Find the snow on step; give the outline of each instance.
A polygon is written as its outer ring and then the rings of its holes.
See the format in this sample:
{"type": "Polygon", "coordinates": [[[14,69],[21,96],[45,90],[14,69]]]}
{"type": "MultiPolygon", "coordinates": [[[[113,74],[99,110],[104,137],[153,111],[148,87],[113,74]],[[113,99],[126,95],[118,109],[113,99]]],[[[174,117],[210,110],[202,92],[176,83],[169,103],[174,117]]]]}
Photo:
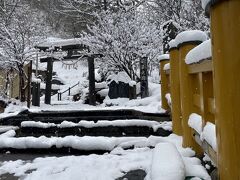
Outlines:
{"type": "Polygon", "coordinates": [[[85,121],[83,120],[78,123],[75,123],[67,121],[63,121],[61,124],[47,123],[31,121],[24,121],[21,123],[21,127],[28,127],[47,128],[56,127],[60,128],[79,127],[91,128],[96,127],[118,126],[122,127],[129,126],[139,126],[137,127],[145,126],[151,128],[155,131],[159,128],[164,128],[162,129],[172,131],[171,122],[158,122],[154,121],[144,120],[132,119],[134,120],[116,120],[112,121],[102,120],[97,122],[91,121],[85,121]]]}
{"type": "Polygon", "coordinates": [[[191,31],[186,31],[182,32],[176,36],[175,40],[176,46],[178,46],[183,43],[190,42],[198,41],[202,41],[202,42],[207,40],[208,38],[207,34],[205,32],[198,30],[189,30],[191,31]]]}
{"type": "Polygon", "coordinates": [[[156,145],[156,146],[153,153],[151,179],[154,180],[162,180],[160,179],[169,180],[181,180],[185,179],[185,168],[183,160],[180,154],[177,149],[173,144],[169,143],[160,143],[156,145]]]}
{"type": "Polygon", "coordinates": [[[10,130],[16,130],[19,128],[16,126],[0,126],[0,133],[2,133],[6,132],[10,130]]]}
{"type": "Polygon", "coordinates": [[[191,50],[187,55],[185,60],[186,64],[198,63],[199,62],[202,60],[208,59],[212,57],[211,44],[211,40],[206,40],[208,41],[205,41],[198,46],[191,50]]]}

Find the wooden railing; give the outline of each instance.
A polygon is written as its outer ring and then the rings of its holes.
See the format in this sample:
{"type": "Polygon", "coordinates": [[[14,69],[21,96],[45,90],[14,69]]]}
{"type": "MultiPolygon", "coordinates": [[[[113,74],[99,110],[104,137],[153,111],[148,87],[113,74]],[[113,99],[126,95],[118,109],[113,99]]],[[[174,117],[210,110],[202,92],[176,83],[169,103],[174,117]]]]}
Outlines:
{"type": "MultiPolygon", "coordinates": [[[[173,133],[183,136],[183,146],[193,148],[199,156],[203,154],[203,149],[210,157],[216,163],[220,180],[240,179],[240,158],[239,154],[240,150],[240,133],[239,129],[240,125],[240,77],[239,73],[240,65],[240,55],[239,51],[240,43],[240,25],[239,21],[240,15],[240,1],[234,0],[211,0],[207,1],[203,0],[203,5],[211,19],[210,23],[212,40],[211,44],[212,59],[203,59],[193,64],[186,64],[185,59],[187,54],[200,43],[201,39],[197,39],[198,36],[192,35],[188,36],[187,41],[178,43],[170,49],[170,76],[172,107],[171,111],[173,123],[173,133]],[[212,136],[205,140],[199,138],[199,134],[198,130],[188,123],[189,118],[192,113],[200,114],[202,126],[215,124],[212,136]],[[215,144],[210,142],[215,137],[215,144]]],[[[167,74],[161,71],[161,75],[166,78],[163,82],[162,87],[167,87],[167,74]]],[[[166,88],[161,92],[166,94],[166,88]]],[[[205,54],[203,50],[200,54],[205,54]]],[[[202,135],[205,135],[203,129],[202,135]]]]}
{"type": "MultiPolygon", "coordinates": [[[[183,147],[191,147],[195,150],[198,155],[202,155],[203,152],[207,153],[214,163],[215,162],[217,165],[217,157],[216,152],[212,146],[205,140],[200,138],[201,133],[190,127],[188,122],[189,118],[192,113],[196,113],[202,117],[202,128],[209,122],[215,124],[215,100],[213,82],[214,82],[213,75],[213,66],[211,58],[203,59],[197,61],[193,61],[196,63],[186,64],[186,55],[200,43],[197,39],[196,41],[187,41],[174,47],[170,49],[170,70],[167,68],[161,70],[162,87],[164,87],[162,90],[162,95],[170,92],[171,96],[172,105],[171,106],[171,111],[173,123],[173,129],[174,133],[178,134],[183,136],[183,147]]],[[[168,60],[160,60],[160,66],[166,66],[168,60]]],[[[163,95],[162,98],[166,98],[163,95]]]]}

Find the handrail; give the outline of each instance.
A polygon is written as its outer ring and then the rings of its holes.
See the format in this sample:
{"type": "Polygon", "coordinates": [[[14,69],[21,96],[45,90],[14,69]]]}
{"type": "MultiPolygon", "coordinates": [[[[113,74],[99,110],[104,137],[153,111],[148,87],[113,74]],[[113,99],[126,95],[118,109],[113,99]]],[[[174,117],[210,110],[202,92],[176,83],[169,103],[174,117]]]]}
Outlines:
{"type": "Polygon", "coordinates": [[[72,90],[71,89],[79,85],[80,82],[78,82],[78,83],[70,87],[66,90],[62,92],[58,92],[62,94],[68,91],[70,90],[68,89],[72,90]]]}
{"type": "Polygon", "coordinates": [[[62,92],[58,92],[58,101],[61,101],[62,99],[62,94],[63,94],[67,92],[68,92],[68,96],[70,96],[71,89],[72,89],[80,84],[80,81],[74,85],[70,87],[66,90],[62,92]]]}

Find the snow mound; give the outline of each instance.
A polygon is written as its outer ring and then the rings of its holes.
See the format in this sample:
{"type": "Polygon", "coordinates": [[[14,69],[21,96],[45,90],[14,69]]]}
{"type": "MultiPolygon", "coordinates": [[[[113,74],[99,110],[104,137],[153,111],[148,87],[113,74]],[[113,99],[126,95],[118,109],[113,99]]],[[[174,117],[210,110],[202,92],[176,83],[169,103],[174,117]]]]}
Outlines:
{"type": "Polygon", "coordinates": [[[159,56],[158,59],[160,61],[167,60],[171,59],[170,58],[169,54],[163,54],[159,56]]]}
{"type": "Polygon", "coordinates": [[[183,160],[181,156],[176,148],[173,144],[169,143],[160,143],[156,145],[156,146],[153,153],[152,164],[152,170],[151,174],[152,180],[158,180],[162,179],[167,180],[181,180],[185,179],[185,168],[183,160]]]}
{"type": "Polygon", "coordinates": [[[183,43],[189,42],[200,41],[202,42],[207,40],[208,38],[207,34],[205,32],[198,30],[189,30],[191,31],[186,31],[182,32],[176,36],[175,41],[176,41],[176,45],[178,46],[183,43]]]}
{"type": "Polygon", "coordinates": [[[208,41],[205,41],[198,46],[191,50],[187,55],[185,60],[186,64],[198,63],[199,62],[202,60],[208,59],[212,57],[211,44],[211,40],[206,40],[208,41]]]}

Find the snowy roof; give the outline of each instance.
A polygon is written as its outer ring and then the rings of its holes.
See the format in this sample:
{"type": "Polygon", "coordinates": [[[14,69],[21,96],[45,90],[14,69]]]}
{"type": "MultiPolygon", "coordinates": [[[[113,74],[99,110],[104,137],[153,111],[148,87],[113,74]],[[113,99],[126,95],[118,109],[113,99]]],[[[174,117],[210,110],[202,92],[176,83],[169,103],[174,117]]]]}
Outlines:
{"type": "Polygon", "coordinates": [[[171,59],[170,58],[169,54],[163,54],[159,56],[158,59],[160,61],[167,60],[171,59]]]}
{"type": "Polygon", "coordinates": [[[179,33],[175,39],[176,45],[178,46],[182,44],[182,43],[191,42],[195,42],[200,41],[202,42],[207,40],[208,38],[207,34],[205,32],[198,30],[189,30],[191,31],[186,31],[180,33],[180,35],[179,33]]]}
{"type": "Polygon", "coordinates": [[[60,48],[72,46],[81,46],[79,47],[83,46],[80,40],[80,38],[65,39],[55,38],[47,38],[47,39],[37,45],[36,44],[36,48],[38,48],[42,50],[46,50],[47,49],[56,47],[60,48]]]}
{"type": "Polygon", "coordinates": [[[114,74],[109,76],[108,79],[109,80],[111,81],[108,83],[108,84],[112,82],[113,81],[115,81],[117,83],[122,82],[127,84],[128,83],[132,83],[131,80],[131,79],[126,72],[122,71],[123,72],[118,72],[118,74],[114,74]]]}
{"type": "Polygon", "coordinates": [[[168,64],[165,64],[163,69],[166,71],[166,70],[170,70],[170,63],[166,63],[168,64]]]}
{"type": "Polygon", "coordinates": [[[65,46],[72,45],[80,44],[80,39],[76,38],[70,39],[61,39],[57,38],[57,39],[52,38],[48,39],[50,38],[47,39],[43,42],[38,45],[38,47],[46,47],[59,46],[57,47],[61,46],[65,46]]]}
{"type": "Polygon", "coordinates": [[[186,64],[189,64],[196,63],[202,60],[211,58],[212,57],[211,44],[211,40],[206,40],[208,41],[205,41],[198,46],[193,49],[186,55],[186,59],[185,60],[186,64]]]}
{"type": "Polygon", "coordinates": [[[174,39],[170,41],[169,44],[170,49],[175,48],[177,48],[177,45],[175,40],[174,39]]]}

